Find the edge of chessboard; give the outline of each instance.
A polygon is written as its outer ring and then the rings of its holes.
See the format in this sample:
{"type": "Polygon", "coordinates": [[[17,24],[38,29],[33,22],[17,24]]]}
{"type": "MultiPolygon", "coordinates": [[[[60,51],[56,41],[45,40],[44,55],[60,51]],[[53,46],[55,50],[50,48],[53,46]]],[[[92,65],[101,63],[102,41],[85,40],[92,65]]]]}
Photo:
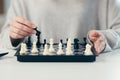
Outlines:
{"type": "Polygon", "coordinates": [[[22,62],[95,62],[96,60],[96,55],[67,55],[69,56],[63,55],[51,55],[53,56],[49,55],[18,55],[20,54],[18,50],[15,55],[17,57],[17,61],[22,62]]]}
{"type": "Polygon", "coordinates": [[[22,62],[95,62],[96,60],[96,55],[20,55],[19,51],[20,53],[20,49],[16,52],[15,56],[17,57],[17,61],[22,62]]]}

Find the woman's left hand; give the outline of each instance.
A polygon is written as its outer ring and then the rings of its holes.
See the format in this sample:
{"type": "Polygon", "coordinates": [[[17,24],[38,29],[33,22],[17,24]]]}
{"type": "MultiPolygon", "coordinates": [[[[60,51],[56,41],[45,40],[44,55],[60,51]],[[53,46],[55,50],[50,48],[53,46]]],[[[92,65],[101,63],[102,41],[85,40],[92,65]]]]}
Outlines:
{"type": "Polygon", "coordinates": [[[93,44],[93,46],[95,50],[96,55],[98,55],[102,52],[103,52],[106,46],[105,38],[104,35],[99,32],[95,30],[93,30],[89,32],[88,36],[90,40],[93,44]]]}

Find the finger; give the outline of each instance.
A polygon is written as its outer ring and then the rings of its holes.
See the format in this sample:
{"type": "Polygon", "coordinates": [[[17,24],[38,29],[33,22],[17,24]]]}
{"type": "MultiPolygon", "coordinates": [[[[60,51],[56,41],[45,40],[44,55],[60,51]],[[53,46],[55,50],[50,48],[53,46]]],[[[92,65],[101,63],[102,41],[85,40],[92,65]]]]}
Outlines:
{"type": "Polygon", "coordinates": [[[90,39],[89,37],[90,41],[94,42],[98,39],[95,37],[90,37],[90,39]]]}
{"type": "Polygon", "coordinates": [[[13,32],[10,32],[10,37],[14,39],[20,39],[24,38],[24,36],[17,34],[13,32]]]}
{"type": "Polygon", "coordinates": [[[99,37],[100,35],[100,33],[94,30],[92,30],[92,32],[91,30],[89,34],[91,34],[88,36],[93,37],[99,37]]]}
{"type": "Polygon", "coordinates": [[[23,18],[17,16],[17,17],[14,18],[15,21],[19,23],[27,26],[31,28],[36,28],[36,26],[31,22],[23,18]]]}
{"type": "Polygon", "coordinates": [[[34,29],[33,31],[33,28],[28,27],[19,23],[15,22],[14,21],[11,25],[11,26],[23,31],[30,33],[29,34],[33,33],[34,29]]]}
{"type": "Polygon", "coordinates": [[[10,29],[11,32],[15,33],[24,37],[31,35],[29,33],[16,28],[13,29],[10,29]]]}

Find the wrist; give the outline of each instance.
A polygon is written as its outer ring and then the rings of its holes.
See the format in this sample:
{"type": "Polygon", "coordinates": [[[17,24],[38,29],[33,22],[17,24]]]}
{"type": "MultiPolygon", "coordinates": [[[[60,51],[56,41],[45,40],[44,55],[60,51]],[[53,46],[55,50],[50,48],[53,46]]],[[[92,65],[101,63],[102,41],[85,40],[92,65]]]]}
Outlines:
{"type": "Polygon", "coordinates": [[[10,36],[10,40],[11,42],[13,47],[17,47],[23,40],[24,39],[15,39],[11,37],[10,36]]]}

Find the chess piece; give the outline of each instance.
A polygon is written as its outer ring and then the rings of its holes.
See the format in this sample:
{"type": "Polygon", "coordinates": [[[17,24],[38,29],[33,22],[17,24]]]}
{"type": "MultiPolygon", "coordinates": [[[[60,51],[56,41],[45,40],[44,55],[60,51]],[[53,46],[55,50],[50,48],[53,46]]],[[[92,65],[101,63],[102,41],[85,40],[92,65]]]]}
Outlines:
{"type": "Polygon", "coordinates": [[[60,41],[62,45],[63,48],[64,46],[64,44],[62,38],[60,41]]]}
{"type": "Polygon", "coordinates": [[[27,47],[25,43],[21,43],[20,55],[25,55],[27,50],[27,47]]]}
{"type": "Polygon", "coordinates": [[[73,55],[72,46],[71,38],[70,40],[69,38],[67,42],[66,55],[73,55]]]}
{"type": "Polygon", "coordinates": [[[91,52],[91,47],[92,47],[89,43],[88,45],[87,43],[86,48],[84,52],[84,55],[93,55],[92,50],[91,52]]]}
{"type": "Polygon", "coordinates": [[[45,49],[44,47],[43,55],[49,55],[49,51],[48,46],[49,45],[45,44],[45,49]]]}
{"type": "Polygon", "coordinates": [[[31,52],[33,53],[31,54],[38,54],[38,51],[35,40],[33,43],[33,47],[31,52]]]}
{"type": "Polygon", "coordinates": [[[63,55],[64,53],[62,49],[62,43],[60,42],[58,47],[58,51],[57,54],[59,55],[63,55]]]}
{"type": "Polygon", "coordinates": [[[44,39],[43,48],[44,48],[46,43],[47,43],[46,39],[44,39]]]}
{"type": "Polygon", "coordinates": [[[53,44],[54,46],[54,42],[53,39],[50,39],[50,45],[49,52],[53,54],[55,53],[55,50],[53,44]]]}
{"type": "Polygon", "coordinates": [[[83,46],[87,45],[87,38],[85,37],[84,36],[83,41],[84,41],[83,46]]]}
{"type": "Polygon", "coordinates": [[[28,48],[30,49],[32,47],[31,36],[30,37],[29,35],[28,40],[26,43],[28,48]]]}
{"type": "Polygon", "coordinates": [[[40,38],[41,32],[36,29],[35,28],[36,32],[37,40],[36,46],[37,44],[37,48],[40,48],[41,47],[40,38]]]}
{"type": "Polygon", "coordinates": [[[67,47],[68,37],[66,40],[66,43],[64,44],[65,48],[67,47]]]}
{"type": "Polygon", "coordinates": [[[79,41],[76,37],[74,40],[74,49],[79,49],[79,41]]]}

